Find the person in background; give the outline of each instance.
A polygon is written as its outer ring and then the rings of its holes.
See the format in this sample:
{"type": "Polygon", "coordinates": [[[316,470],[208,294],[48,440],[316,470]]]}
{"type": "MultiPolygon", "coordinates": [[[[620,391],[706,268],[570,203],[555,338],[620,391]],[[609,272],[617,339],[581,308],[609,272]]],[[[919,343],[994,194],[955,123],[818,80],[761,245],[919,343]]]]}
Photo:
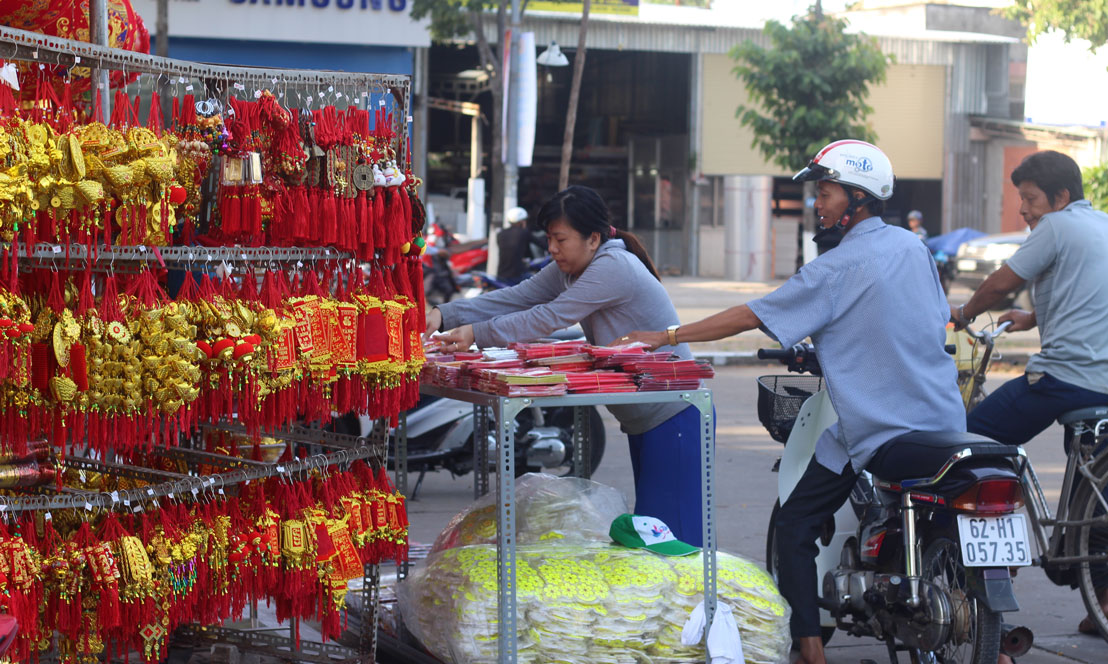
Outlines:
{"type": "MultiPolygon", "coordinates": [[[[452,330],[434,337],[445,353],[469,349],[474,343],[483,348],[537,340],[579,322],[589,344],[602,345],[629,343],[618,335],[628,329],[676,329],[679,318],[647,251],[635,234],[614,228],[604,199],[592,188],[571,185],[545,203],[537,216],[537,226],[546,232],[553,261],[530,278],[513,287],[491,291],[476,298],[452,301],[433,308],[428,314],[426,336],[436,331],[452,330]]],[[[698,547],[702,544],[700,442],[700,413],[697,407],[683,403],[607,405],[628,437],[635,489],[635,514],[657,518],[668,525],[676,538],[698,547]]],[[[692,353],[686,344],[667,344],[678,359],[692,359],[692,353]]]]}
{"type": "Polygon", "coordinates": [[[919,237],[921,241],[926,241],[929,236],[923,225],[923,215],[921,211],[917,210],[912,210],[907,214],[908,225],[909,229],[919,237]]]}
{"type": "Polygon", "coordinates": [[[505,216],[509,226],[498,233],[497,240],[499,255],[499,263],[497,278],[513,285],[517,284],[524,278],[531,255],[532,234],[527,225],[529,216],[526,210],[521,207],[515,207],[508,210],[505,216]]]}
{"type": "MultiPolygon", "coordinates": [[[[1009,332],[1039,328],[1042,349],[1028,360],[1025,374],[1000,386],[968,415],[968,431],[987,436],[1007,444],[1022,445],[1036,436],[1067,411],[1108,404],[1108,214],[1094,209],[1084,195],[1081,170],[1073,159],[1056,151],[1043,151],[1028,156],[1011,174],[1011,183],[1020,191],[1020,214],[1031,230],[1019,250],[981,284],[967,304],[951,307],[951,319],[960,329],[1003,300],[1012,292],[1031,281],[1033,312],[1016,309],[1002,315],[998,322],[1012,322],[1009,332]]],[[[1108,614],[1108,572],[1101,568],[1093,577],[1102,611],[1108,614]]],[[[1095,624],[1087,616],[1078,627],[1082,633],[1097,635],[1095,624]]]]}

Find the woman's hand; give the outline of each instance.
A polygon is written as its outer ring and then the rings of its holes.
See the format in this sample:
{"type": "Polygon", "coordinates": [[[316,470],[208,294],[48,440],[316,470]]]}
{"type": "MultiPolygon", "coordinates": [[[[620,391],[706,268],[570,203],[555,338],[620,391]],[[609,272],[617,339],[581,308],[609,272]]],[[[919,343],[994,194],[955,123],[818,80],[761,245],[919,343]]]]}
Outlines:
{"type": "Polygon", "coordinates": [[[635,331],[618,338],[613,341],[609,346],[619,346],[639,342],[646,344],[651,351],[668,344],[668,333],[664,331],[657,332],[649,331],[635,331]]]}
{"type": "Polygon", "coordinates": [[[464,351],[468,350],[474,343],[474,334],[472,325],[465,325],[446,333],[434,336],[433,340],[439,343],[443,352],[450,353],[464,351]]]}
{"type": "Polygon", "coordinates": [[[436,332],[442,327],[443,321],[441,311],[435,306],[426,316],[426,329],[423,335],[423,340],[426,341],[436,332]]]}
{"type": "Polygon", "coordinates": [[[1037,319],[1035,313],[1019,309],[1014,309],[1001,316],[998,320],[998,324],[1011,321],[1012,325],[1008,329],[1009,332],[1023,331],[1033,329],[1037,324],[1037,319]]]}

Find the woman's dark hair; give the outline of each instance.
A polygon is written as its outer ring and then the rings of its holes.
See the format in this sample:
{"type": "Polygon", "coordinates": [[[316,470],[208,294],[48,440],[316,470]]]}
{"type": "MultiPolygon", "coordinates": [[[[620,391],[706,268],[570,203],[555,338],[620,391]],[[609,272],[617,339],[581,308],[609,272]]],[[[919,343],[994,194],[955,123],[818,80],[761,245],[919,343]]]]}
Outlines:
{"type": "Polygon", "coordinates": [[[614,238],[623,240],[628,250],[636,256],[656,279],[660,278],[648,253],[641,241],[632,233],[614,228],[611,223],[610,213],[602,197],[594,190],[586,186],[573,185],[557,193],[542,206],[536,218],[537,228],[546,233],[550,224],[559,219],[565,219],[574,230],[587,239],[592,233],[599,233],[602,243],[614,238]]]}
{"type": "Polygon", "coordinates": [[[1046,194],[1051,204],[1055,204],[1057,196],[1065,189],[1069,192],[1070,203],[1084,199],[1081,169],[1071,157],[1056,151],[1048,150],[1034,153],[1025,158],[1011,174],[1011,183],[1018,187],[1022,182],[1031,181],[1046,194]]]}

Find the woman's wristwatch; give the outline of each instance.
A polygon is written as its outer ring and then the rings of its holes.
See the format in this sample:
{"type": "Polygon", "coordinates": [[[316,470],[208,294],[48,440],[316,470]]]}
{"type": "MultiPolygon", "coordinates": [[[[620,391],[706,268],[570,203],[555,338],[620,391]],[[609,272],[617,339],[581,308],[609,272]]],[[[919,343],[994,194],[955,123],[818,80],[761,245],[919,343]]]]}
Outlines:
{"type": "Polygon", "coordinates": [[[667,327],[667,332],[669,344],[671,346],[676,346],[678,343],[676,337],[677,330],[681,327],[680,323],[667,327]]]}

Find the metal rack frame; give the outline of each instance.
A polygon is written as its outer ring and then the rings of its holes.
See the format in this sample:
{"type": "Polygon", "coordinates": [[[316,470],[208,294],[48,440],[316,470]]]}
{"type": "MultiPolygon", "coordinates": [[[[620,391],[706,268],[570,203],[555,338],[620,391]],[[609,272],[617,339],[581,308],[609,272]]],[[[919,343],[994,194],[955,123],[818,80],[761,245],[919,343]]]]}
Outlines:
{"type": "Polygon", "coordinates": [[[380,459],[384,452],[379,445],[367,445],[360,447],[353,447],[290,462],[265,464],[204,476],[187,476],[174,480],[136,489],[128,489],[110,492],[91,493],[79,496],[40,496],[0,497],[0,514],[11,512],[74,509],[110,509],[159,498],[170,496],[206,493],[221,488],[280,475],[292,475],[372,457],[380,459]]]}
{"type": "MultiPolygon", "coordinates": [[[[83,244],[68,244],[39,243],[29,250],[21,249],[18,258],[43,266],[55,266],[59,260],[84,262],[90,259],[100,262],[158,262],[187,263],[232,262],[283,263],[353,260],[353,254],[328,247],[237,247],[233,246],[207,247],[195,245],[171,246],[133,245],[100,245],[93,248],[91,254],[88,246],[83,244]]],[[[0,243],[0,250],[11,249],[10,243],[0,243]]]]}
{"type": "MultiPolygon", "coordinates": [[[[717,549],[714,513],[715,456],[714,451],[714,413],[711,390],[673,391],[569,395],[553,397],[505,397],[474,391],[423,385],[420,393],[471,403],[474,408],[474,497],[479,497],[489,492],[488,434],[492,425],[496,430],[497,565],[498,573],[498,663],[515,664],[518,658],[518,645],[514,636],[517,630],[516,559],[515,444],[514,435],[515,418],[523,409],[533,407],[572,407],[574,411],[574,470],[579,477],[589,477],[590,446],[587,407],[596,405],[685,403],[697,408],[700,414],[700,451],[701,465],[704,568],[703,585],[707,624],[711,624],[716,605],[717,575],[717,549]]],[[[405,422],[397,430],[398,439],[406,439],[405,422]]]]}
{"type": "MultiPolygon", "coordinates": [[[[0,59],[22,61],[71,69],[89,67],[96,72],[110,70],[154,75],[179,82],[201,80],[204,93],[225,101],[235,88],[247,97],[246,87],[288,91],[319,87],[319,102],[325,102],[324,88],[345,92],[349,104],[371,106],[375,95],[382,107],[390,96],[393,102],[392,129],[396,137],[396,164],[407,168],[407,149],[410,140],[411,76],[212,65],[159,57],[0,26],[0,59]]],[[[286,439],[304,441],[336,451],[286,463],[253,464],[202,477],[189,476],[145,487],[111,492],[0,498],[0,518],[25,510],[78,509],[118,509],[166,496],[210,494],[223,487],[284,474],[288,475],[371,457],[380,464],[388,462],[385,435],[349,440],[297,430],[287,432],[286,439]]],[[[264,247],[93,247],[92,251],[97,267],[121,261],[120,271],[134,270],[137,263],[201,263],[211,261],[274,263],[310,262],[352,259],[351,255],[330,248],[264,247]]],[[[335,644],[300,643],[265,632],[195,627],[185,629],[196,641],[211,637],[255,650],[267,648],[280,657],[332,663],[336,655],[351,661],[375,661],[379,566],[367,564],[365,572],[362,642],[357,650],[335,644]]],[[[89,261],[89,250],[85,245],[39,245],[20,260],[35,267],[55,266],[62,261],[89,261]]],[[[75,461],[90,470],[107,469],[113,465],[91,460],[75,461]]],[[[111,99],[101,99],[105,118],[111,99]]],[[[137,477],[142,474],[137,467],[126,471],[137,477]]]]}
{"type": "MultiPolygon", "coordinates": [[[[399,166],[406,167],[406,147],[409,141],[407,126],[410,122],[411,78],[405,75],[233,66],[198,63],[102,46],[86,42],[58,38],[0,25],[0,59],[15,60],[65,67],[85,67],[204,80],[207,85],[223,83],[214,87],[225,93],[234,84],[254,83],[256,87],[277,86],[284,87],[293,86],[316,87],[337,85],[358,87],[364,92],[391,96],[401,112],[395,115],[393,128],[399,140],[396,158],[399,166]]],[[[105,106],[111,100],[103,99],[105,106]]]]}

